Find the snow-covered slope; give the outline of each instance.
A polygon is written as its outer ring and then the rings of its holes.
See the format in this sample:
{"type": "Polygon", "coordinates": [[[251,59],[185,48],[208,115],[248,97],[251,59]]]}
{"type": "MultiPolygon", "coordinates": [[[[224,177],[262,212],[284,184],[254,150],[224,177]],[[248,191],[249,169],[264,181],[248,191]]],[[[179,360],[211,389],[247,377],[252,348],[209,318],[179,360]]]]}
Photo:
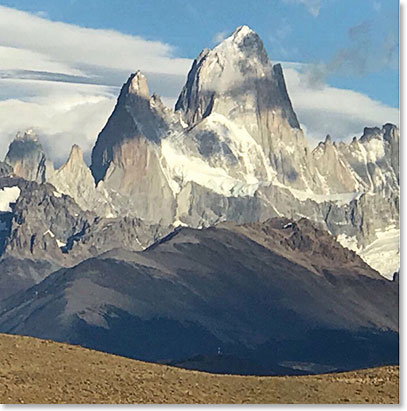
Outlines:
{"type": "Polygon", "coordinates": [[[373,268],[389,279],[393,279],[394,275],[400,269],[400,230],[393,225],[388,227],[387,230],[376,232],[377,239],[370,244],[364,249],[360,253],[361,258],[373,268]]]}

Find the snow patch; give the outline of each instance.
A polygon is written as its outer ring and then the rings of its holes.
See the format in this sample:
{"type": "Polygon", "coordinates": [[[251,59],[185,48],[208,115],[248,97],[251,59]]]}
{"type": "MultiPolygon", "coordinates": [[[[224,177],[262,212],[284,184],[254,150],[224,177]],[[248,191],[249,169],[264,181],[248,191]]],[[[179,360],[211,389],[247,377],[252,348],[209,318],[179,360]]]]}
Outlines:
{"type": "Polygon", "coordinates": [[[376,231],[377,239],[364,249],[359,254],[364,261],[388,279],[392,279],[394,273],[398,271],[400,267],[400,230],[393,225],[391,225],[384,230],[376,231]]]}
{"type": "Polygon", "coordinates": [[[359,253],[360,250],[360,246],[359,248],[358,243],[355,237],[351,237],[346,235],[347,234],[341,234],[337,236],[337,240],[343,247],[353,251],[357,253],[359,253]]]}
{"type": "Polygon", "coordinates": [[[66,243],[61,241],[57,239],[56,238],[56,242],[58,246],[59,247],[61,247],[59,248],[66,246],[66,243]]]}
{"type": "Polygon", "coordinates": [[[143,249],[144,249],[146,248],[142,245],[137,236],[136,235],[135,239],[138,245],[143,249]]]}
{"type": "Polygon", "coordinates": [[[174,221],[172,225],[177,228],[178,227],[187,227],[189,226],[178,219],[174,221]]]}
{"type": "Polygon", "coordinates": [[[4,188],[0,190],[0,212],[11,212],[12,210],[10,206],[11,203],[15,203],[19,197],[21,192],[20,188],[16,186],[12,186],[14,187],[4,187],[4,188]]]}
{"type": "Polygon", "coordinates": [[[253,196],[262,182],[270,181],[276,174],[269,164],[261,147],[248,132],[245,127],[237,125],[219,113],[213,113],[196,126],[196,133],[210,131],[216,134],[222,144],[226,144],[235,158],[239,159],[239,165],[229,165],[227,159],[214,159],[217,161],[211,163],[199,153],[197,148],[187,141],[191,136],[182,133],[175,133],[161,141],[161,168],[175,196],[180,192],[187,182],[194,182],[226,197],[253,196]],[[259,170],[266,170],[265,174],[261,175],[259,170]]]}
{"type": "Polygon", "coordinates": [[[174,145],[168,140],[163,140],[161,148],[163,157],[165,158],[166,164],[167,177],[174,194],[178,194],[184,184],[190,181],[194,182],[215,192],[222,195],[235,197],[242,196],[253,196],[259,185],[258,183],[254,184],[247,184],[239,180],[228,175],[225,169],[218,167],[212,167],[200,157],[185,153],[180,152],[179,147],[174,145]]]}
{"type": "Polygon", "coordinates": [[[53,238],[55,237],[54,233],[50,230],[49,229],[43,233],[43,236],[47,235],[47,234],[51,236],[53,238]]]}
{"type": "Polygon", "coordinates": [[[370,162],[375,163],[379,160],[383,158],[385,155],[384,141],[378,138],[374,138],[362,144],[365,146],[367,157],[367,161],[370,162]]]}
{"type": "Polygon", "coordinates": [[[305,191],[292,188],[281,183],[276,179],[272,181],[273,185],[289,190],[294,197],[303,202],[309,200],[313,201],[317,203],[331,202],[335,202],[338,206],[342,206],[348,204],[352,201],[360,198],[364,193],[362,192],[339,193],[337,194],[316,194],[309,189],[305,191]]]}

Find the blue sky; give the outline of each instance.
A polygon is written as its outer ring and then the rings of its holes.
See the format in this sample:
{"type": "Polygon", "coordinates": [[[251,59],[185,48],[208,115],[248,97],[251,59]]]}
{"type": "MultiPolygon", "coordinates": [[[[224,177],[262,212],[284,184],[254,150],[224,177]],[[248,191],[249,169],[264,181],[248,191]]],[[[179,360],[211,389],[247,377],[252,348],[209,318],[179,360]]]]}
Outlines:
{"type": "Polygon", "coordinates": [[[219,33],[231,33],[238,25],[247,24],[261,36],[273,61],[290,61],[310,63],[330,63],[342,51],[352,54],[344,64],[326,75],[326,81],[333,86],[356,90],[393,107],[398,107],[398,0],[308,0],[303,1],[287,0],[268,0],[244,1],[206,0],[202,2],[183,0],[156,0],[152,1],[130,0],[31,0],[1,0],[0,4],[42,15],[50,20],[61,21],[85,27],[109,29],[171,44],[176,47],[176,54],[180,57],[195,58],[202,48],[212,46],[214,38],[219,33]],[[351,37],[352,30],[358,30],[356,39],[351,37]],[[313,5],[319,12],[311,10],[313,5]]]}
{"type": "Polygon", "coordinates": [[[302,126],[312,146],[329,134],[335,139],[346,140],[361,134],[365,126],[380,126],[387,122],[399,123],[398,52],[398,0],[265,0],[245,1],[207,0],[203,1],[167,0],[0,0],[0,158],[5,152],[10,141],[18,130],[32,127],[40,134],[41,140],[51,156],[58,163],[65,158],[73,143],[81,145],[87,155],[114,106],[120,87],[132,72],[140,69],[146,74],[151,92],[157,92],[168,106],[173,105],[184,83],[193,58],[204,48],[212,48],[238,26],[247,24],[260,35],[273,62],[282,62],[290,96],[302,126]]]}

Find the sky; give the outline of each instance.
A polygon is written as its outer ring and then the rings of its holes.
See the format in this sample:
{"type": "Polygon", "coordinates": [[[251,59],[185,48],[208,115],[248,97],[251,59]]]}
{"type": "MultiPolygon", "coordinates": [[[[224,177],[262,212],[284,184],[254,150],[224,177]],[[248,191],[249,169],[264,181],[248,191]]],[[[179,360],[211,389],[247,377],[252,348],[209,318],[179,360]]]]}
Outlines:
{"type": "Polygon", "coordinates": [[[238,0],[207,0],[200,2],[185,0],[0,0],[0,158],[5,154],[9,143],[18,130],[32,127],[39,135],[46,150],[56,163],[63,161],[73,143],[79,144],[85,151],[87,158],[94,142],[112,110],[121,86],[132,72],[140,69],[146,74],[151,92],[157,92],[168,106],[173,105],[184,83],[193,60],[203,48],[212,48],[240,25],[246,24],[259,34],[273,63],[282,62],[289,93],[303,129],[312,145],[329,133],[335,139],[348,139],[355,135],[361,135],[365,126],[380,126],[386,122],[399,123],[399,87],[398,0],[257,0],[253,2],[238,0]]]}

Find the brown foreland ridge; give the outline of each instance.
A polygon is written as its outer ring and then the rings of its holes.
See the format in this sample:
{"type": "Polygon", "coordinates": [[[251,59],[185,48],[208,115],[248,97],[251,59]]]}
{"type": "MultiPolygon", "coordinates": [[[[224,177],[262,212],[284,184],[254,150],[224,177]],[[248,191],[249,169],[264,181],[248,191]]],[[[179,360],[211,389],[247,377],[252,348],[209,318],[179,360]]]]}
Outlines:
{"type": "Polygon", "coordinates": [[[290,403],[399,403],[399,366],[390,366],[342,373],[306,376],[267,377],[219,375],[180,369],[163,365],[142,362],[86,349],[80,347],[27,337],[0,334],[0,399],[2,403],[139,403],[290,403]]]}

